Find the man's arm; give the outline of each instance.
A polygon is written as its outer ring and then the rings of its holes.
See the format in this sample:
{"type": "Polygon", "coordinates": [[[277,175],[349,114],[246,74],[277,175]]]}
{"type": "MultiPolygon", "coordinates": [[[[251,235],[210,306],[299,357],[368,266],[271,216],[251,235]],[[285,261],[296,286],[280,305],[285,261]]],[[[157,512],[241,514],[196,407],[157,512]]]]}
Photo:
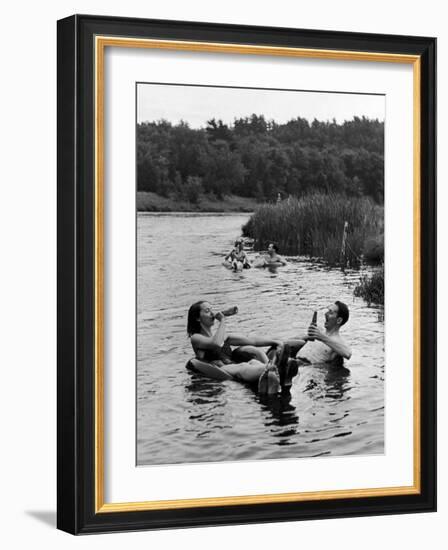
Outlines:
{"type": "Polygon", "coordinates": [[[349,346],[339,337],[332,337],[327,335],[323,333],[315,326],[311,325],[308,330],[308,336],[317,340],[321,341],[329,347],[340,356],[348,360],[351,356],[352,352],[349,346]]]}

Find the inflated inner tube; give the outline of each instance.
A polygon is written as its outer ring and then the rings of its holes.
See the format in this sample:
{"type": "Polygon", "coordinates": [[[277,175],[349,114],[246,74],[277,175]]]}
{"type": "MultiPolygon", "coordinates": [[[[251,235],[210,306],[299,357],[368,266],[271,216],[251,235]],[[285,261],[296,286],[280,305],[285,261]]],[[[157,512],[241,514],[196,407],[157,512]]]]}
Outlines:
{"type": "Polygon", "coordinates": [[[212,363],[207,362],[194,358],[192,358],[187,362],[186,367],[187,369],[192,371],[203,375],[216,380],[235,380],[235,378],[217,366],[212,363]]]}

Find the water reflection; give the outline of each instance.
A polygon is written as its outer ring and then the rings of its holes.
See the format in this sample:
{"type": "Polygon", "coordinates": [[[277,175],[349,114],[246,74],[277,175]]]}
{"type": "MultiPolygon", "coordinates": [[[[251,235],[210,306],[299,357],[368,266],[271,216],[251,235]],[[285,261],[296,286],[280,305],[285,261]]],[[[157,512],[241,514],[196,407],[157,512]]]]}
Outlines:
{"type": "Polygon", "coordinates": [[[317,364],[315,365],[304,365],[300,367],[299,371],[301,378],[301,384],[304,392],[308,394],[309,398],[316,400],[322,399],[341,400],[344,398],[349,399],[348,393],[351,389],[350,384],[350,370],[343,366],[339,366],[324,364],[317,364]]]}
{"type": "Polygon", "coordinates": [[[276,445],[283,446],[294,444],[294,436],[298,433],[299,417],[297,413],[296,408],[292,403],[292,394],[288,391],[279,395],[272,396],[262,395],[257,395],[260,405],[264,406],[265,410],[269,411],[272,420],[267,423],[267,426],[273,426],[276,428],[271,432],[274,438],[272,442],[276,445]]]}
{"type": "MultiPolygon", "coordinates": [[[[208,422],[210,418],[210,404],[216,414],[223,405],[236,394],[260,408],[260,412],[264,412],[264,423],[267,428],[274,426],[281,427],[298,425],[299,417],[296,412],[296,407],[291,403],[292,399],[291,393],[287,391],[277,395],[260,395],[257,390],[257,385],[242,384],[238,382],[230,381],[224,382],[211,380],[199,374],[190,372],[190,381],[185,387],[185,394],[186,402],[194,406],[189,418],[199,422],[204,421],[208,422]]],[[[275,437],[281,438],[295,434],[296,430],[290,428],[288,431],[282,430],[274,430],[275,437]]]]}
{"type": "Polygon", "coordinates": [[[224,385],[220,382],[207,378],[204,376],[189,371],[191,379],[189,383],[185,386],[186,394],[186,401],[194,405],[200,405],[217,398],[225,392],[224,385]]]}
{"type": "Polygon", "coordinates": [[[267,269],[268,272],[273,275],[277,275],[278,273],[278,266],[273,266],[269,265],[264,269],[267,269]]]}

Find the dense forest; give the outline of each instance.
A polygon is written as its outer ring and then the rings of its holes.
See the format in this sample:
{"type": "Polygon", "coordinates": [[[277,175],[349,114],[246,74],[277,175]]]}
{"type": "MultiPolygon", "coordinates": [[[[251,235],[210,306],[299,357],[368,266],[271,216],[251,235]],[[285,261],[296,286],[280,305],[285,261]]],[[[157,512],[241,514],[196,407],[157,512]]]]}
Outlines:
{"type": "Polygon", "coordinates": [[[184,121],[174,125],[166,120],[137,124],[137,165],[138,191],[150,191],[164,197],[180,196],[195,204],[204,193],[219,199],[226,195],[252,197],[261,202],[275,200],[280,192],[282,198],[292,195],[299,198],[312,193],[335,193],[353,197],[369,196],[378,204],[383,204],[384,164],[384,122],[357,117],[343,123],[314,121],[310,123],[305,118],[296,118],[284,124],[268,121],[264,117],[253,114],[249,117],[234,120],[233,126],[225,124],[220,120],[210,119],[204,128],[192,129],[184,121]]]}

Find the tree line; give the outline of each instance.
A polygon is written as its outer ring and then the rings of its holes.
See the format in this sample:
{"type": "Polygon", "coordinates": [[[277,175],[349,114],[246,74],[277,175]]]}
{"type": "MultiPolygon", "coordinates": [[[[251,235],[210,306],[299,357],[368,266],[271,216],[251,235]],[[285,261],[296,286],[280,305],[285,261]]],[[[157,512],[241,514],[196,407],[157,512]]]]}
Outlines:
{"type": "Polygon", "coordinates": [[[209,120],[204,128],[193,129],[184,121],[174,124],[164,120],[137,124],[137,187],[139,191],[150,191],[163,196],[181,196],[195,203],[203,193],[214,195],[218,198],[231,194],[255,198],[261,201],[273,201],[280,195],[301,197],[313,193],[337,193],[355,197],[370,196],[376,203],[383,204],[384,174],[384,122],[356,117],[344,123],[313,121],[298,117],[282,124],[266,120],[263,116],[253,115],[235,120],[231,126],[215,119],[209,120]]]}

